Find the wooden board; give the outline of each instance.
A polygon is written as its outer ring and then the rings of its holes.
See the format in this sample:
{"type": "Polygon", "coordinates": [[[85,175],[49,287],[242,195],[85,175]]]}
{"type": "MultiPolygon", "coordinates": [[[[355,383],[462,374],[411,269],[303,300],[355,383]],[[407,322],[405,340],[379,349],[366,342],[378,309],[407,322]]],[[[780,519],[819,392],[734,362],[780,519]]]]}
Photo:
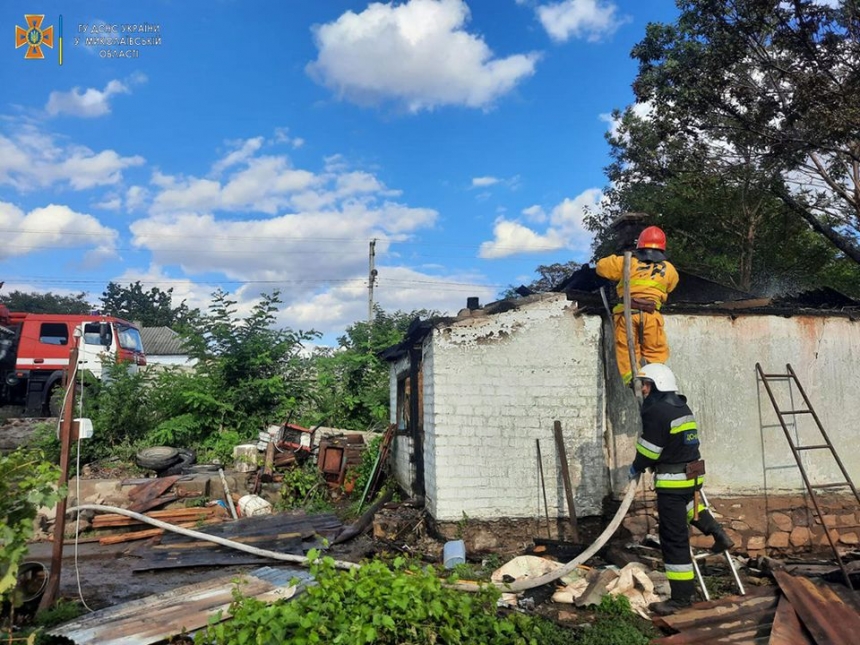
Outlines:
{"type": "Polygon", "coordinates": [[[803,625],[795,610],[788,599],[784,595],[779,602],[770,637],[769,645],[815,645],[815,641],[803,625]]]}
{"type": "Polygon", "coordinates": [[[783,592],[818,645],[856,645],[860,636],[860,615],[844,603],[840,597],[828,587],[826,583],[819,586],[805,578],[795,577],[781,571],[775,571],[774,576],[783,592]]]}
{"type": "MultiPolygon", "coordinates": [[[[271,564],[276,560],[250,554],[227,547],[214,545],[189,549],[181,548],[183,545],[173,545],[169,549],[152,550],[139,562],[132,566],[133,572],[206,566],[226,566],[256,564],[271,564]]],[[[269,541],[261,541],[252,545],[258,548],[285,554],[304,555],[303,543],[300,536],[279,540],[273,535],[269,541]]]]}

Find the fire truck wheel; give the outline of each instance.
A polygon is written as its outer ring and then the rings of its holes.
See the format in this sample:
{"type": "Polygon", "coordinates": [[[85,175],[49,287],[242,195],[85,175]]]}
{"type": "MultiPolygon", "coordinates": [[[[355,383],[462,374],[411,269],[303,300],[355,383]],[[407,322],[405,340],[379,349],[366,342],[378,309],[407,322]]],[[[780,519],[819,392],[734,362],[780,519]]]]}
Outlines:
{"type": "Polygon", "coordinates": [[[159,471],[165,470],[181,459],[178,449],[165,446],[157,446],[143,449],[137,452],[135,461],[139,467],[159,471]]]}

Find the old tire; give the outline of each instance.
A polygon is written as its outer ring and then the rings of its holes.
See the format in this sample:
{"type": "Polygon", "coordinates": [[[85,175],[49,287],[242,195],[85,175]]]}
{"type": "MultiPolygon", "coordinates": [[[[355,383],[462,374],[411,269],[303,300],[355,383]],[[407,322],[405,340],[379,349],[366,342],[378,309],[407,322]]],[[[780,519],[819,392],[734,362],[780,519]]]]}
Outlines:
{"type": "Polygon", "coordinates": [[[178,451],[179,459],[166,469],[158,472],[157,475],[161,477],[184,474],[191,465],[195,463],[196,459],[196,454],[193,450],[181,448],[178,451]]]}
{"type": "Polygon", "coordinates": [[[159,471],[165,470],[180,460],[180,452],[175,448],[164,446],[156,446],[143,449],[136,454],[135,461],[139,467],[159,471]]]}

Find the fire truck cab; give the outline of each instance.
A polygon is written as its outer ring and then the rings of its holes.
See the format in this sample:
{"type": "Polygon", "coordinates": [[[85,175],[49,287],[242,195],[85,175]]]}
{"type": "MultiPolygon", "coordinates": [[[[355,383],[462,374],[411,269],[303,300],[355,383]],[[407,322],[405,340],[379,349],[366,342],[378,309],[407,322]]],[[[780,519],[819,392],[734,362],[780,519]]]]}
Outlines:
{"type": "Polygon", "coordinates": [[[55,392],[62,384],[64,372],[68,368],[71,348],[78,346],[79,369],[88,371],[97,378],[102,378],[104,359],[128,363],[130,369],[135,370],[146,363],[139,330],[130,322],[114,317],[96,314],[88,315],[40,314],[0,311],[0,405],[23,406],[28,414],[57,414],[55,392]]]}

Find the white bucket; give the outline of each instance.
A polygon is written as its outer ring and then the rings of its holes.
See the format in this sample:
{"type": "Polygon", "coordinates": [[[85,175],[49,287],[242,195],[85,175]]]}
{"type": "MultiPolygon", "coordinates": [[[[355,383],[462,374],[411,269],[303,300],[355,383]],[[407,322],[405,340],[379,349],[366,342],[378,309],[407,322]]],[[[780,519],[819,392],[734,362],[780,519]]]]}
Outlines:
{"type": "Polygon", "coordinates": [[[445,569],[450,569],[459,564],[465,563],[465,544],[463,540],[455,540],[446,542],[443,549],[443,561],[445,569]]]}
{"type": "Polygon", "coordinates": [[[249,494],[241,497],[238,501],[238,506],[239,514],[244,517],[249,517],[259,515],[267,515],[272,513],[273,507],[268,501],[256,495],[249,494]]]}
{"type": "Polygon", "coordinates": [[[234,469],[238,472],[246,473],[256,471],[258,467],[258,452],[256,444],[244,444],[242,445],[234,446],[233,450],[234,464],[234,469]]]}

